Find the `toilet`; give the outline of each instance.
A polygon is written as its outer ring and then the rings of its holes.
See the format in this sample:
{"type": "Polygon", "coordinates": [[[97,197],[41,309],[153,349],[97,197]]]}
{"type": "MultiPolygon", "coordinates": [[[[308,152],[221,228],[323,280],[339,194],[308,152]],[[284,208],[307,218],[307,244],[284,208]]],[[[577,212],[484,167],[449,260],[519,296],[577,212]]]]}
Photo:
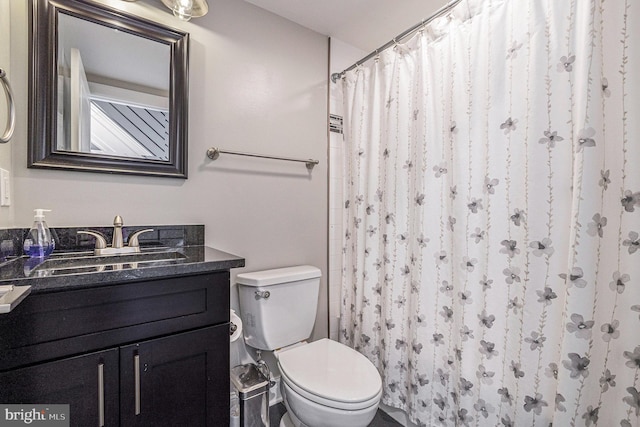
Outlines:
{"type": "Polygon", "coordinates": [[[315,321],[321,273],[318,268],[311,266],[296,266],[241,274],[237,276],[240,307],[245,343],[254,349],[274,351],[281,375],[281,384],[284,401],[287,411],[280,426],[313,427],[366,427],[375,416],[382,393],[382,382],[377,369],[366,357],[347,346],[332,340],[324,339],[308,343],[315,321]]]}

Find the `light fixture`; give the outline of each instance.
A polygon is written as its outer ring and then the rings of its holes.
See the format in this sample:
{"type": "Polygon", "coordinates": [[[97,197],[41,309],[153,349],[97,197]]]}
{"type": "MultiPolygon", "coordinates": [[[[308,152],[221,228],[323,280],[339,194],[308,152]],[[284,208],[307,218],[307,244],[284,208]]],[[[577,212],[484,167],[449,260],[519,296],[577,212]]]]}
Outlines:
{"type": "Polygon", "coordinates": [[[162,0],[162,3],[168,8],[173,11],[174,16],[184,21],[188,21],[193,18],[204,16],[208,11],[208,7],[207,0],[162,0]]]}

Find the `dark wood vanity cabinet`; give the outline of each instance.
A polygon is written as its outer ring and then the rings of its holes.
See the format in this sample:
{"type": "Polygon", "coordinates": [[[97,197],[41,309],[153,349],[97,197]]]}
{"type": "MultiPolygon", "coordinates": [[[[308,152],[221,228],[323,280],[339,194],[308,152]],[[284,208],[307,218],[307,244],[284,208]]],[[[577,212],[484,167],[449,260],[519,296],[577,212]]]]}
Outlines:
{"type": "Polygon", "coordinates": [[[0,402],[22,404],[70,404],[71,426],[100,426],[100,416],[104,426],[117,426],[119,422],[119,365],[118,348],[107,350],[45,363],[0,373],[0,402]]]}
{"type": "Polygon", "coordinates": [[[220,426],[229,424],[229,272],[214,273],[75,290],[31,295],[11,313],[0,316],[0,403],[39,404],[70,404],[71,426],[220,426]]]}
{"type": "Polygon", "coordinates": [[[229,424],[229,360],[228,351],[221,351],[220,346],[222,341],[229,348],[229,326],[225,324],[161,338],[120,348],[120,418],[122,426],[217,426],[229,424]]]}

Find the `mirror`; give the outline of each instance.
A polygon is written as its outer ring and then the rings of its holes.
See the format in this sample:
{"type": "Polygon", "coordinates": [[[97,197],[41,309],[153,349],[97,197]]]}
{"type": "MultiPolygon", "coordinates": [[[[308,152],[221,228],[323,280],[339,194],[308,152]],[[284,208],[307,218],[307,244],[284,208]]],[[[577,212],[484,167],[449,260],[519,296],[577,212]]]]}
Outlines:
{"type": "Polygon", "coordinates": [[[86,0],[31,0],[32,26],[31,36],[32,56],[30,61],[29,136],[28,167],[46,168],[187,178],[188,34],[86,0]]]}

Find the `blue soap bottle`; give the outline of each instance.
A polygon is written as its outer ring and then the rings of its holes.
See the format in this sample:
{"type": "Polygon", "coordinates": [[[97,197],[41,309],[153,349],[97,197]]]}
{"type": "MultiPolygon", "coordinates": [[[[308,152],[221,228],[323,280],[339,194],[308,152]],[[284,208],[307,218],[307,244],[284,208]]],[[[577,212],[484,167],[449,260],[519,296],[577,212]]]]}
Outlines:
{"type": "Polygon", "coordinates": [[[49,256],[53,251],[55,247],[55,242],[49,229],[44,219],[44,212],[50,212],[50,210],[42,209],[35,209],[34,222],[25,239],[23,247],[25,255],[27,255],[32,258],[43,258],[49,256]]]}

